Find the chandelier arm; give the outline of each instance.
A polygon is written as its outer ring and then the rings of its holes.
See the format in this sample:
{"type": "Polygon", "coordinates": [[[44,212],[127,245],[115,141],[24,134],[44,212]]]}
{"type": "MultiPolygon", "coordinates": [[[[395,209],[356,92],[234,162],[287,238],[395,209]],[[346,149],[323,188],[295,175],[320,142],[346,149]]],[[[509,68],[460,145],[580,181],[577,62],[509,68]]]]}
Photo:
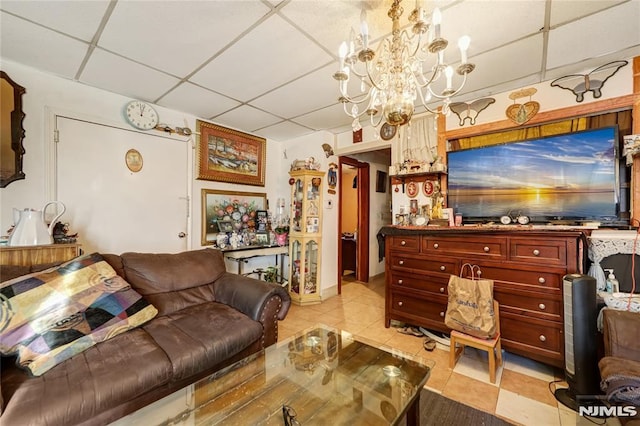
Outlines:
{"type": "Polygon", "coordinates": [[[343,103],[343,108],[346,115],[353,119],[359,119],[368,112],[365,110],[355,115],[351,113],[351,112],[347,110],[347,103],[343,103]]]}
{"type": "Polygon", "coordinates": [[[456,95],[463,89],[466,83],[468,73],[464,73],[466,74],[463,74],[463,80],[461,84],[458,88],[457,90],[448,92],[446,95],[439,95],[435,93],[431,90],[431,87],[427,87],[432,96],[438,99],[444,100],[456,95]]]}
{"type": "Polygon", "coordinates": [[[424,97],[421,90],[418,90],[419,95],[422,106],[430,113],[435,114],[439,113],[436,111],[438,110],[433,110],[429,107],[425,101],[424,97]]]}
{"type": "Polygon", "coordinates": [[[343,94],[342,93],[342,97],[346,100],[345,104],[349,103],[350,104],[354,104],[359,105],[366,101],[368,101],[370,97],[370,93],[366,93],[362,99],[357,99],[357,97],[352,98],[343,94]]]}
{"type": "Polygon", "coordinates": [[[367,76],[369,79],[373,87],[380,91],[384,90],[383,88],[379,86],[373,77],[372,77],[370,69],[370,62],[367,62],[366,64],[367,76]]]}

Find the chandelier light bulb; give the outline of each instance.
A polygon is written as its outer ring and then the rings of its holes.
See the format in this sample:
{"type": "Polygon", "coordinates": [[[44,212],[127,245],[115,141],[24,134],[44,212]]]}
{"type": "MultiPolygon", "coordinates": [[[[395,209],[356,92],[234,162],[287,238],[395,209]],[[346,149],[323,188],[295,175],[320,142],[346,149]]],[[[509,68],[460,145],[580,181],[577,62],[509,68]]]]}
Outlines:
{"type": "Polygon", "coordinates": [[[458,42],[458,46],[460,50],[461,54],[461,63],[465,64],[468,60],[467,56],[467,52],[470,44],[470,37],[466,35],[460,38],[458,42]]]}
{"type": "Polygon", "coordinates": [[[442,16],[440,11],[439,8],[435,8],[432,15],[432,23],[434,26],[434,38],[436,39],[440,38],[440,33],[441,29],[440,27],[442,19],[442,16]]]}
{"type": "Polygon", "coordinates": [[[447,66],[444,71],[446,79],[446,86],[447,90],[451,90],[452,86],[453,69],[451,66],[447,66]]]}
{"type": "Polygon", "coordinates": [[[339,71],[342,71],[344,67],[344,61],[346,57],[347,51],[347,46],[346,42],[343,41],[340,46],[338,51],[339,57],[339,71]]]}
{"type": "Polygon", "coordinates": [[[366,13],[364,9],[363,9],[361,13],[361,32],[363,44],[363,48],[366,49],[368,48],[368,26],[366,20],[366,13]]]}

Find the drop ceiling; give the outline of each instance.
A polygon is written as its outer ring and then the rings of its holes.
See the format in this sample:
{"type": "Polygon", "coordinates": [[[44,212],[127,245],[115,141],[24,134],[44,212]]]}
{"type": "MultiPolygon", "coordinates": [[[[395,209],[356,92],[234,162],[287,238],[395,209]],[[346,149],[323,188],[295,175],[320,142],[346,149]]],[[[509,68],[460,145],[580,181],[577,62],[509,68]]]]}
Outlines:
{"type": "MultiPolygon", "coordinates": [[[[333,74],[337,68],[337,47],[348,37],[351,28],[358,29],[361,9],[366,9],[373,44],[389,34],[392,25],[386,14],[391,1],[306,0],[272,1],[265,0],[135,1],[129,0],[59,1],[1,0],[0,5],[0,51],[1,57],[54,75],[193,115],[205,120],[280,141],[323,130],[339,134],[350,129],[351,121],[343,112],[333,74]]],[[[487,1],[422,1],[429,14],[436,6],[441,8],[443,17],[442,34],[451,41],[446,55],[457,62],[456,39],[467,33],[472,39],[469,56],[476,68],[457,100],[468,101],[594,68],[608,62],[640,55],[640,1],[554,0],[487,1]]],[[[405,0],[402,21],[405,25],[415,0],[405,0]]]]}

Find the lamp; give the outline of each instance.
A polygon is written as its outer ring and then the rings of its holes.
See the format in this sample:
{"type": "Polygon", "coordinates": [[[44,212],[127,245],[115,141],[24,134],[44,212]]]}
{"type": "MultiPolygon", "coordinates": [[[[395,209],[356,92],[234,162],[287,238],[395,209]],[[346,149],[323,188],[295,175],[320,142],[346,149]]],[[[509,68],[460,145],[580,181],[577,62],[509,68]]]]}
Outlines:
{"type": "Polygon", "coordinates": [[[404,11],[400,4],[402,0],[394,0],[387,14],[392,20],[392,35],[382,40],[375,52],[369,45],[369,37],[365,11],[361,12],[361,33],[357,37],[352,29],[349,43],[343,42],[339,49],[339,70],[332,75],[339,83],[340,95],[339,100],[343,105],[345,113],[353,119],[352,127],[355,132],[361,128],[360,119],[365,114],[369,116],[372,126],[377,127],[383,120],[390,125],[401,126],[410,122],[415,109],[414,102],[419,99],[426,110],[432,113],[436,112],[426,105],[434,98],[443,102],[441,112],[445,114],[449,111],[450,98],[458,93],[464,87],[468,74],[474,70],[475,65],[468,62],[467,54],[470,40],[468,36],[461,37],[458,44],[461,54],[461,64],[454,70],[464,78],[459,87],[453,90],[454,69],[444,61],[444,52],[448,45],[448,41],[441,37],[441,14],[438,8],[433,11],[430,25],[425,18],[426,13],[417,0],[415,8],[408,19],[413,23],[410,31],[400,29],[400,18],[404,11]],[[347,85],[352,76],[360,80],[360,93],[351,97],[347,92],[347,85]],[[446,85],[443,90],[434,90],[434,83],[440,80],[444,75],[446,85]],[[383,111],[377,121],[373,117],[383,111]],[[367,107],[361,110],[363,104],[367,107]],[[433,66],[427,65],[431,61],[433,66]]]}

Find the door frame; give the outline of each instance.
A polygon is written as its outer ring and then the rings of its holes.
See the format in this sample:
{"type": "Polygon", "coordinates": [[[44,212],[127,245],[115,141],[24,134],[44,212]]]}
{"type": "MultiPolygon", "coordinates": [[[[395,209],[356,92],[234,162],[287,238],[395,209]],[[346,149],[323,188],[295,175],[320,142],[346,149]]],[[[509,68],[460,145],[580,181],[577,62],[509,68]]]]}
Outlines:
{"type": "MultiPolygon", "coordinates": [[[[369,230],[370,198],[369,194],[370,190],[370,167],[369,163],[359,161],[355,159],[345,156],[339,156],[338,161],[338,181],[342,183],[342,165],[348,165],[357,169],[357,179],[358,183],[357,188],[358,222],[356,244],[356,280],[363,282],[369,282],[369,230]]],[[[337,234],[338,244],[338,294],[341,294],[342,284],[342,247],[341,243],[342,223],[342,191],[340,191],[338,199],[338,230],[337,234]]]]}

